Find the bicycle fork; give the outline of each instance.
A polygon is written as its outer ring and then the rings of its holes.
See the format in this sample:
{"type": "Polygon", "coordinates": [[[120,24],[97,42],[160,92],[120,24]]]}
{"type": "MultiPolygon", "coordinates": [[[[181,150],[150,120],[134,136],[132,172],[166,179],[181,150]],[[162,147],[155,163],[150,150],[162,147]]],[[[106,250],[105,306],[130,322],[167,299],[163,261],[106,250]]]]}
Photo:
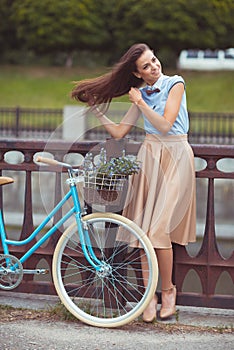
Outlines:
{"type": "Polygon", "coordinates": [[[90,264],[90,265],[94,267],[99,277],[105,277],[111,273],[111,266],[105,262],[98,259],[93,249],[88,231],[88,225],[86,222],[82,222],[83,221],[79,219],[81,218],[76,218],[77,222],[78,229],[80,233],[80,239],[81,245],[84,255],[86,259],[90,264]]]}

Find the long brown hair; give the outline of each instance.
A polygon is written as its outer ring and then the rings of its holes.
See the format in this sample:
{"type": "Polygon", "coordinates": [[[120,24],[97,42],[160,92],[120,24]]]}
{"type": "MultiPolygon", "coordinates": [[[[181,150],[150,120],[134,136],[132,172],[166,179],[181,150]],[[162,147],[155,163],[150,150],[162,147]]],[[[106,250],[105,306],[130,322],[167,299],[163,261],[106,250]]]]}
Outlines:
{"type": "Polygon", "coordinates": [[[150,49],[147,45],[143,43],[139,44],[135,44],[129,48],[129,49],[120,59],[118,63],[114,66],[110,72],[106,74],[96,78],[84,80],[80,82],[76,83],[71,93],[71,97],[79,101],[84,102],[90,105],[97,104],[101,104],[105,103],[109,104],[113,98],[121,96],[125,94],[129,91],[131,87],[140,87],[144,81],[141,79],[136,77],[132,72],[137,72],[136,62],[138,58],[142,55],[142,53],[150,49]]]}

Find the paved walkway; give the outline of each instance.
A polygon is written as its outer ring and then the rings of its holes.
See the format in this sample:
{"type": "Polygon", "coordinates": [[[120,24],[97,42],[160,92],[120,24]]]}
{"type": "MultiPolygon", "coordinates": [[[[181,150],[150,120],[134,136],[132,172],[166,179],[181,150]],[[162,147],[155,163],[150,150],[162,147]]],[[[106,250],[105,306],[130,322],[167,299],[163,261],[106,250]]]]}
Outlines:
{"type": "MultiPolygon", "coordinates": [[[[230,350],[234,348],[234,336],[233,332],[234,322],[234,310],[217,309],[177,306],[178,314],[177,320],[173,318],[167,321],[158,321],[158,324],[164,323],[165,327],[157,327],[157,325],[142,325],[140,322],[133,326],[128,325],[118,329],[106,329],[96,328],[85,325],[80,322],[53,322],[38,320],[21,320],[19,323],[17,320],[5,323],[0,323],[0,350],[79,350],[86,349],[99,350],[103,349],[112,350],[143,350],[160,349],[163,347],[167,350],[193,350],[200,349],[207,350],[215,348],[215,350],[230,350]],[[169,323],[177,325],[176,329],[169,327],[169,323]],[[184,326],[193,326],[188,329],[184,326]],[[229,328],[229,332],[224,331],[229,328]]],[[[16,308],[22,308],[38,310],[46,309],[58,303],[59,299],[55,296],[36,295],[28,294],[4,292],[0,291],[0,305],[10,305],[16,308]]]]}
{"type": "MultiPolygon", "coordinates": [[[[198,327],[214,327],[219,328],[230,327],[234,327],[234,310],[193,307],[189,307],[177,305],[178,315],[177,319],[173,318],[171,320],[167,320],[166,323],[175,324],[180,324],[193,326],[198,327]]],[[[59,298],[56,296],[38,295],[23,293],[0,291],[0,305],[10,305],[17,308],[22,308],[38,310],[48,309],[50,307],[57,304],[59,302],[59,298]]],[[[161,322],[165,324],[165,321],[161,322]]]]}

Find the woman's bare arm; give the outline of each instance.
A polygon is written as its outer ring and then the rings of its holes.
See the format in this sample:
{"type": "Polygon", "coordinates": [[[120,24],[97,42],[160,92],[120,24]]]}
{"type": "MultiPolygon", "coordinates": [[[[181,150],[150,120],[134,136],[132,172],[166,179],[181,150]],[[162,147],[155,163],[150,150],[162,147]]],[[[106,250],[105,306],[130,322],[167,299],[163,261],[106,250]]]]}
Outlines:
{"type": "Polygon", "coordinates": [[[140,90],[135,88],[132,88],[129,93],[129,97],[131,101],[135,103],[138,107],[144,114],[152,125],[163,134],[166,134],[170,130],[178,115],[182,98],[184,91],[184,83],[178,83],[172,87],[169,93],[164,112],[162,116],[160,115],[147,105],[142,98],[140,90]]]}
{"type": "Polygon", "coordinates": [[[92,111],[102,124],[110,135],[114,138],[119,139],[124,137],[131,129],[136,123],[141,113],[140,111],[135,104],[133,104],[125,115],[119,124],[117,124],[112,121],[105,115],[95,106],[91,109],[92,111]]]}

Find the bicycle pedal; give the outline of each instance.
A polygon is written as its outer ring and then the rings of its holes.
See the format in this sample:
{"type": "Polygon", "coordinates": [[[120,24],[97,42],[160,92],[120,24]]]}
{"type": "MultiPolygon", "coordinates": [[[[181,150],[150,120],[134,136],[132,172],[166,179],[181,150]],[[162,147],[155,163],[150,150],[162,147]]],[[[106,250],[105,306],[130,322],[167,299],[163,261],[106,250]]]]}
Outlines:
{"type": "Polygon", "coordinates": [[[41,269],[40,272],[40,274],[49,274],[49,270],[47,269],[41,269]]]}
{"type": "Polygon", "coordinates": [[[24,274],[39,274],[37,275],[41,274],[46,275],[44,274],[49,274],[49,270],[47,269],[37,269],[33,270],[25,269],[23,271],[24,274]]]}

